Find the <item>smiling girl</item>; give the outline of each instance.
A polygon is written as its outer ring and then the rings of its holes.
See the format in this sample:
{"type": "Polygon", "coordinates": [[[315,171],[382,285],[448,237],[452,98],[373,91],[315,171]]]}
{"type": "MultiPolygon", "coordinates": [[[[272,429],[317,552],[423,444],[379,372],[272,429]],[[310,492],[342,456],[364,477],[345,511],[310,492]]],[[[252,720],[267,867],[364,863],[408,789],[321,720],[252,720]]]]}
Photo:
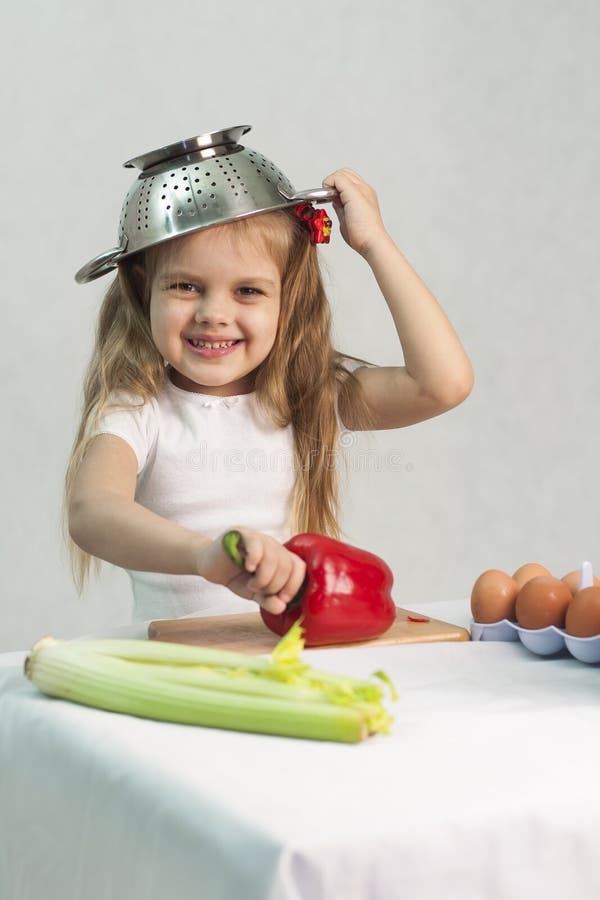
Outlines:
{"type": "Polygon", "coordinates": [[[279,268],[266,246],[260,247],[239,239],[239,229],[217,226],[205,232],[199,232],[183,240],[177,263],[154,280],[150,302],[150,324],[157,349],[170,364],[172,383],[185,390],[226,396],[250,393],[253,388],[252,374],[265,359],[274,343],[278,324],[281,299],[281,276],[279,268]]]}
{"type": "Polygon", "coordinates": [[[331,464],[341,429],[395,429],[436,416],[462,402],[472,389],[472,368],[458,338],[438,303],[405,259],[385,230],[375,192],[352,169],[339,169],[322,182],[337,192],[334,206],[345,242],[368,263],[390,311],[404,364],[382,368],[342,354],[332,346],[330,309],[322,284],[313,232],[306,220],[306,206],[283,200],[278,208],[248,212],[222,224],[198,225],[181,236],[169,235],[118,261],[118,273],[107,292],[100,312],[94,352],[85,378],[83,412],[66,477],[64,512],[75,582],[81,593],[93,558],[97,567],[102,559],[127,570],[132,582],[135,620],[244,611],[250,598],[277,614],[301,588],[306,564],[282,545],[292,534],[307,531],[339,537],[337,470],[331,464]],[[243,572],[225,554],[220,538],[233,527],[241,532],[247,553],[243,572]]]}

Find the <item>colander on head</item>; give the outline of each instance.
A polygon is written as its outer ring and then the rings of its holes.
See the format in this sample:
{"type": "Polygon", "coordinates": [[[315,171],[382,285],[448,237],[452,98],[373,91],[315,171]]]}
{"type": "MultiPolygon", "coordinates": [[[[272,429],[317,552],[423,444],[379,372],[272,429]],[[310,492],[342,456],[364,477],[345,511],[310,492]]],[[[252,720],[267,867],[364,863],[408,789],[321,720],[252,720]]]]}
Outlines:
{"type": "Polygon", "coordinates": [[[326,202],[337,198],[336,189],[315,189],[296,192],[289,180],[273,163],[261,154],[239,143],[239,139],[251,129],[247,124],[205,133],[144,154],[123,163],[126,168],[140,168],[140,174],[130,189],[123,204],[119,223],[118,246],[94,257],[76,273],[75,280],[80,284],[89,282],[115,269],[120,261],[141,250],[165,241],[206,227],[305,202],[326,202]]]}

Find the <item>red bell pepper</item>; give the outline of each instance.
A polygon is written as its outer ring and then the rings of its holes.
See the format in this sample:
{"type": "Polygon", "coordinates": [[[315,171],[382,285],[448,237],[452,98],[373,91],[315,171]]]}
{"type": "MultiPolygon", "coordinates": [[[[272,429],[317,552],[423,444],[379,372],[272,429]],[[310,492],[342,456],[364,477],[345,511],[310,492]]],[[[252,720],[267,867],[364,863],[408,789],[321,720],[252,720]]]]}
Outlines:
{"type": "MultiPolygon", "coordinates": [[[[305,645],[312,646],[363,641],[379,636],[389,629],[395,620],[395,605],[391,595],[393,573],[387,564],[375,554],[318,534],[304,533],[293,537],[284,544],[287,549],[301,557],[306,563],[306,575],[303,585],[281,614],[274,614],[260,608],[262,619],[269,629],[279,635],[284,635],[298,618],[302,617],[305,645]]],[[[237,551],[237,560],[232,553],[241,538],[240,532],[230,532],[222,539],[226,549],[233,560],[243,565],[243,560],[237,551]]]]}

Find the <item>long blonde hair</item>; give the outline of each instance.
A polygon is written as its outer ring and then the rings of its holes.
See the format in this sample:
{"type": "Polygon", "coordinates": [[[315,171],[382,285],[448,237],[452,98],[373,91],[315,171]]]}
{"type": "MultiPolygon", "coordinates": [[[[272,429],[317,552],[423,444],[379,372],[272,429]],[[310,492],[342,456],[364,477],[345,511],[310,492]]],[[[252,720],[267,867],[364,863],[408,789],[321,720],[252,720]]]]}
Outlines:
{"type": "MultiPolygon", "coordinates": [[[[310,242],[306,225],[288,208],[246,218],[212,228],[225,229],[235,242],[251,242],[271,255],[281,274],[281,301],[278,327],[273,347],[257,371],[254,385],[259,406],[277,427],[293,426],[296,481],[293,496],[291,519],[293,533],[308,531],[339,538],[339,485],[336,449],[339,429],[335,402],[345,423],[355,429],[368,429],[373,423],[358,379],[343,366],[343,357],[365,361],[334,350],[331,339],[331,312],[322,281],[316,247],[310,242]]],[[[124,259],[104,297],[99,314],[93,352],[84,378],[82,413],[66,473],[63,501],[63,538],[67,543],[74,582],[81,595],[93,561],[96,575],[102,562],[81,550],[69,536],[69,506],[75,480],[103,413],[119,405],[111,395],[114,391],[137,395],[142,404],[159,395],[166,376],[165,362],[154,343],[150,323],[150,297],[155,275],[179,249],[186,236],[167,241],[124,259]]]]}

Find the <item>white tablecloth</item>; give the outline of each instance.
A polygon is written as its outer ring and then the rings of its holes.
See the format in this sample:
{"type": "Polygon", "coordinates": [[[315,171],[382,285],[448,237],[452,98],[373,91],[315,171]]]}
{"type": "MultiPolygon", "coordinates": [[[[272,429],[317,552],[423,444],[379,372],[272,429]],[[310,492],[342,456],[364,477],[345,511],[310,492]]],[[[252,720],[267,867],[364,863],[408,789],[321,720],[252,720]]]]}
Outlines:
{"type": "MultiPolygon", "coordinates": [[[[598,836],[600,832],[600,670],[567,657],[542,660],[517,643],[470,642],[304,651],[312,665],[362,677],[381,667],[392,677],[400,693],[392,735],[374,737],[358,745],[341,745],[173,725],[104,712],[44,697],[22,676],[23,653],[0,655],[0,897],[4,900],[236,900],[535,900],[599,900],[598,836]]],[[[422,607],[431,614],[463,625],[469,621],[465,602],[422,607]]]]}

